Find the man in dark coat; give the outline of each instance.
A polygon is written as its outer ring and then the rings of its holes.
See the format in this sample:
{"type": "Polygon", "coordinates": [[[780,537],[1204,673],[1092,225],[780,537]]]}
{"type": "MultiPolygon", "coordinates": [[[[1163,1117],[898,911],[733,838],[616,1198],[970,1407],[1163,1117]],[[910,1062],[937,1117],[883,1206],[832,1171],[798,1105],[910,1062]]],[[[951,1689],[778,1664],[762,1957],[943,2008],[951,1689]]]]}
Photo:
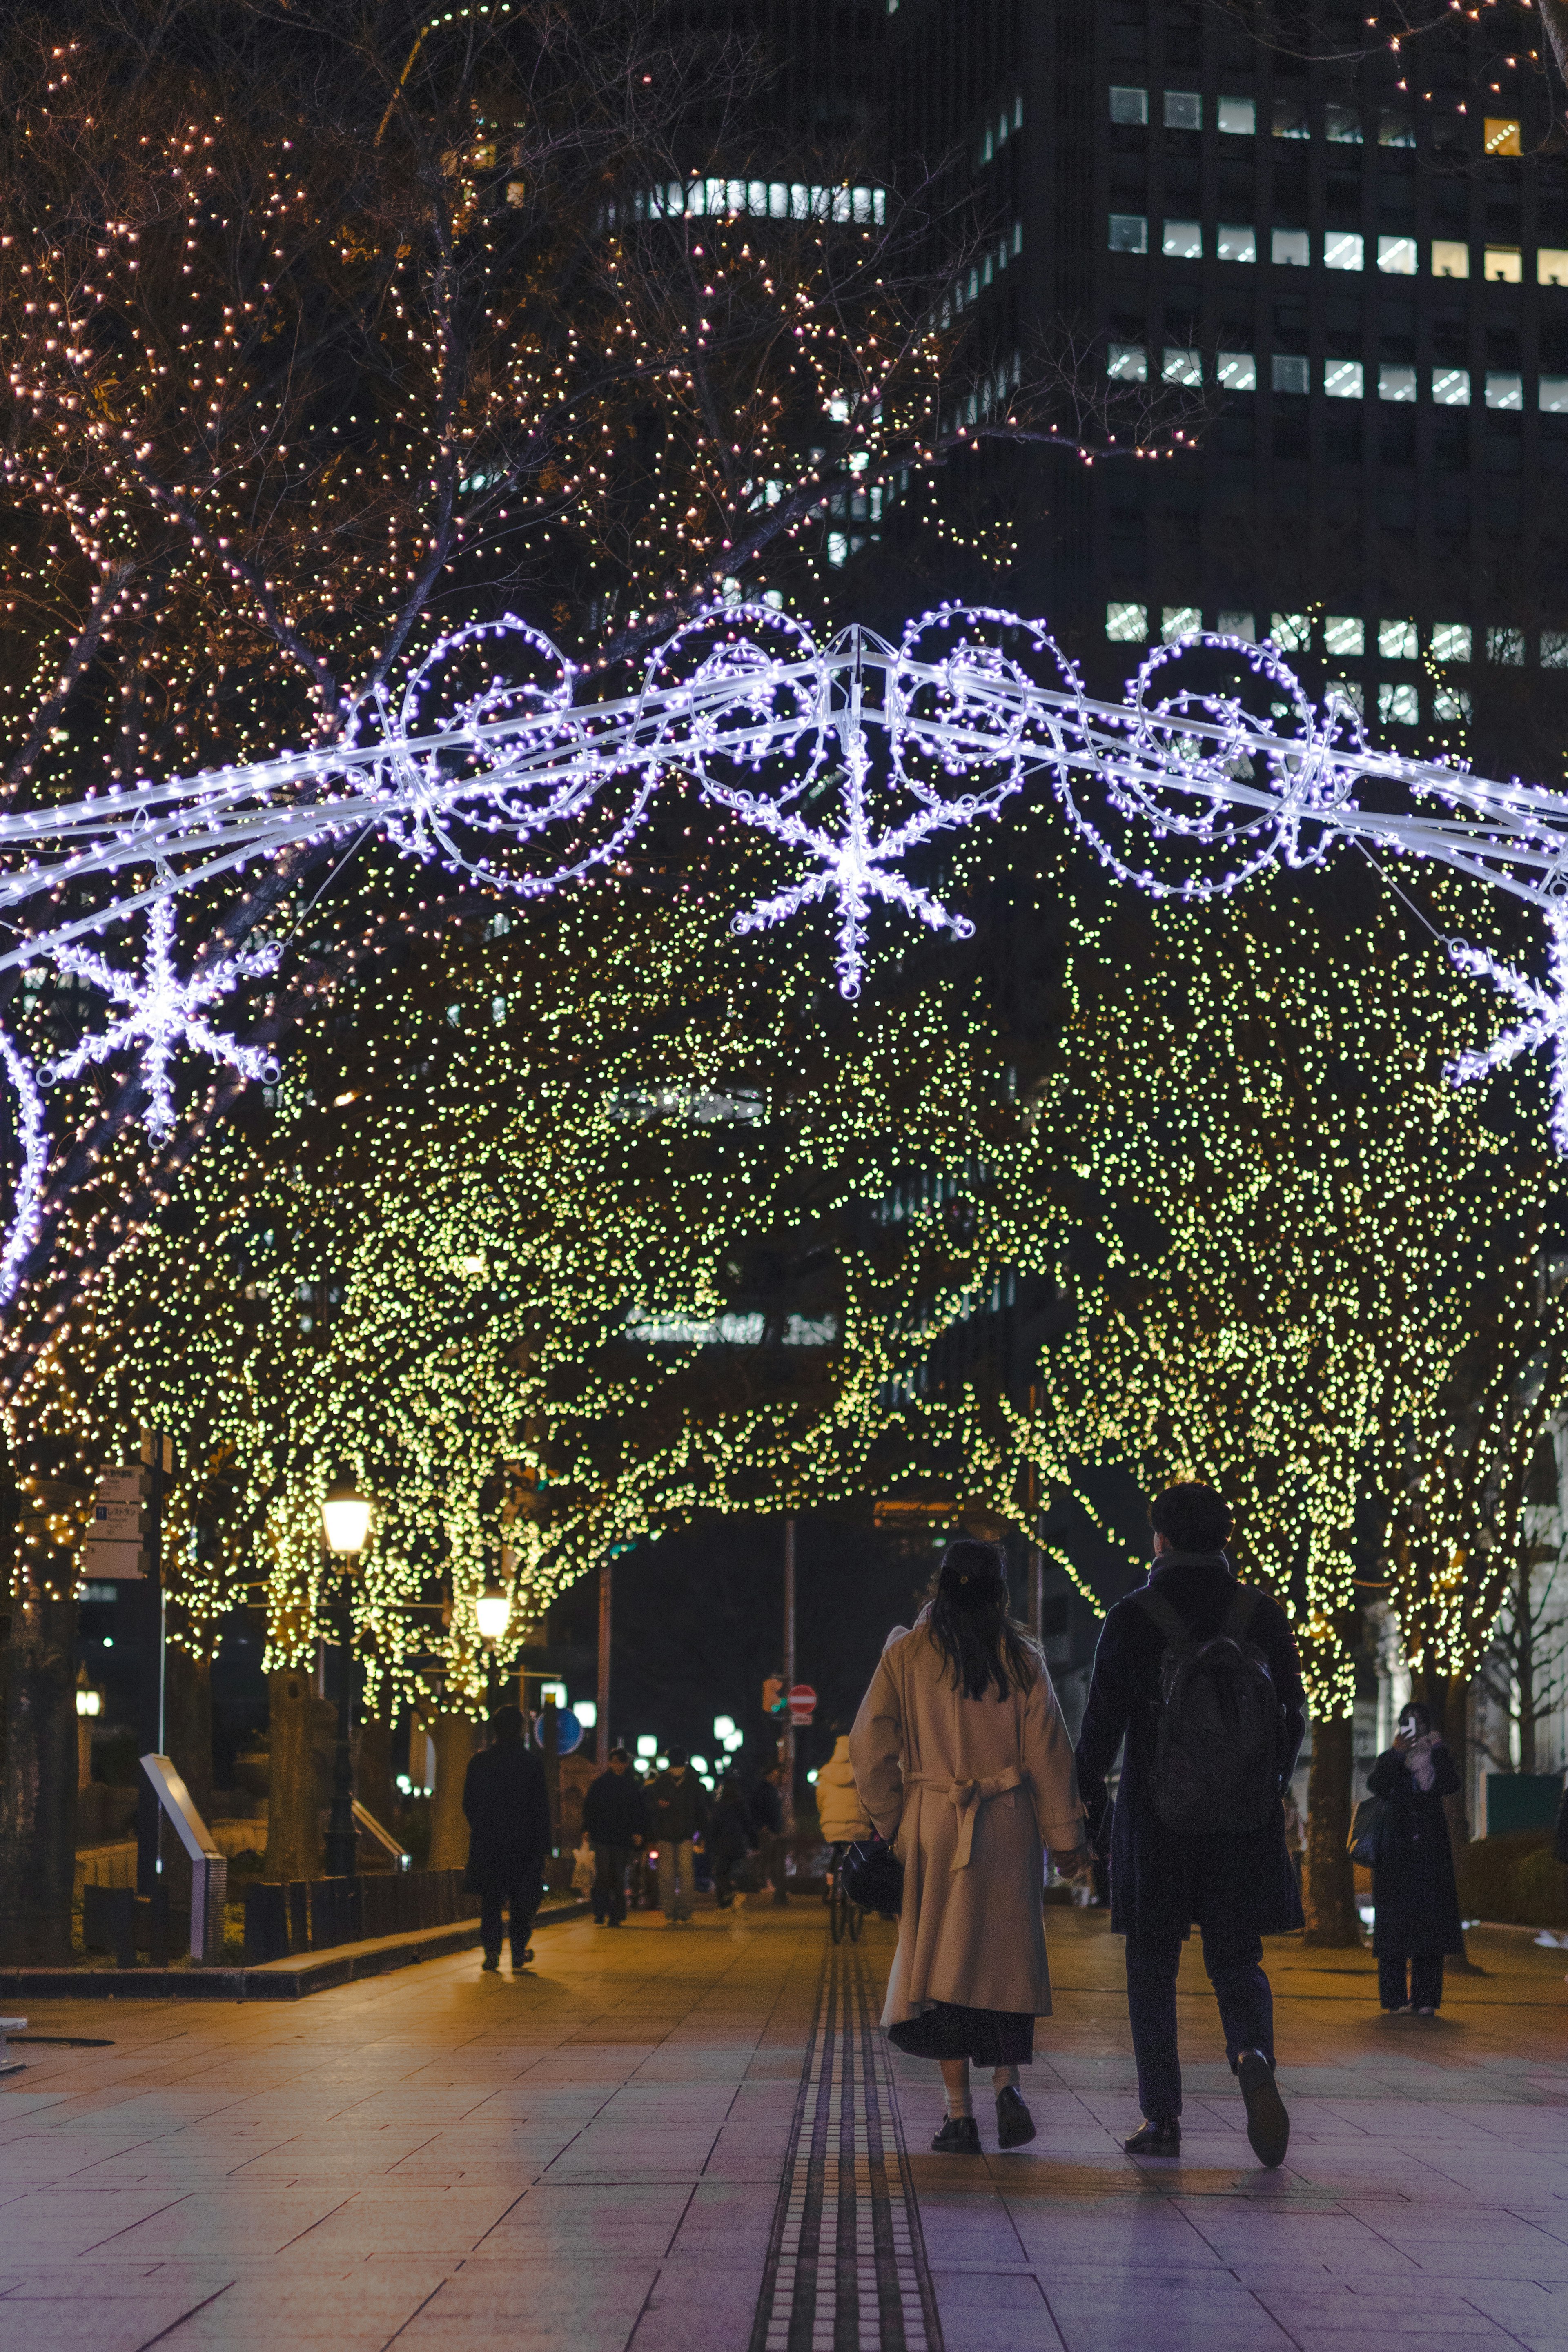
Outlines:
{"type": "Polygon", "coordinates": [[[1385,1808],[1375,1832],[1373,1869],[1373,1951],[1378,1962],[1380,2004],[1390,2012],[1435,2015],[1441,2002],[1445,1956],[1462,1956],[1465,1945],[1444,1799],[1458,1792],[1461,1781],[1447,1748],[1434,1733],[1427,1708],[1412,1701],[1402,1714],[1393,1748],[1379,1757],[1369,1777],[1369,1790],[1385,1808]]]}
{"type": "Polygon", "coordinates": [[[668,1769],[652,1781],[645,1794],[651,1832],[657,1843],[659,1902],[668,1927],[690,1924],[694,1882],[694,1842],[706,1831],[710,1812],[706,1791],[690,1766],[686,1749],[673,1747],[668,1753],[668,1769]]]}
{"type": "MultiPolygon", "coordinates": [[[[1301,1903],[1285,1842],[1282,1802],[1262,1827],[1196,1835],[1173,1832],[1155,1809],[1153,1781],[1166,1633],[1140,1595],[1151,1593],[1173,1609],[1196,1639],[1218,1636],[1232,1615],[1238,1588],[1222,1548],[1231,1535],[1231,1512],[1214,1489],[1191,1482],[1167,1489],[1150,1507],[1156,1561],[1147,1584],[1112,1605],[1101,1631],[1078,1749],[1079,1785],[1090,1822],[1102,1840],[1107,1777],[1125,1736],[1125,1748],[1110,1834],[1111,1931],[1124,1936],[1130,2012],[1144,2125],[1124,2146],[1131,2155],[1179,2153],[1182,2092],[1176,2031],[1175,1987],[1183,1944],[1194,1923],[1202,1929],[1204,1961],[1218,2001],[1230,2061],[1247,2102],[1249,2140],[1265,2164],[1283,2159],[1289,2124],[1275,2083],[1271,1992],[1262,1965],[1261,1936],[1301,1927],[1301,1903]]],[[[1280,1790],[1289,1782],[1305,1729],[1305,1698],[1295,1644],[1285,1612],[1269,1596],[1258,1595],[1244,1639],[1265,1660],[1281,1714],[1276,1759],[1280,1790]]]]}
{"type": "Polygon", "coordinates": [[[608,1769],[591,1783],[583,1801],[583,1825],[595,1853],[595,1870],[591,1904],[595,1923],[613,1927],[624,1924],[627,1911],[626,1877],[636,1853],[643,1847],[647,1827],[645,1790],[629,1769],[630,1759],[626,1749],[618,1746],[609,1752],[608,1769]]]}
{"type": "Polygon", "coordinates": [[[773,1885],[774,1906],[787,1904],[784,1829],[782,1790],[783,1766],[773,1765],[762,1776],[752,1792],[752,1817],[762,1852],[763,1867],[773,1885]]]}
{"type": "Polygon", "coordinates": [[[503,1935],[503,1906],[510,1923],[512,1966],[515,1974],[532,1958],[529,1937],[541,1894],[543,1863],[552,1843],[548,1795],[542,1763],[524,1739],[524,1717],[516,1706],[500,1707],[490,1718],[494,1744],[472,1757],[466,1775],[462,1805],[471,1833],[465,1886],[479,1895],[484,1971],[498,1971],[503,1935]]]}

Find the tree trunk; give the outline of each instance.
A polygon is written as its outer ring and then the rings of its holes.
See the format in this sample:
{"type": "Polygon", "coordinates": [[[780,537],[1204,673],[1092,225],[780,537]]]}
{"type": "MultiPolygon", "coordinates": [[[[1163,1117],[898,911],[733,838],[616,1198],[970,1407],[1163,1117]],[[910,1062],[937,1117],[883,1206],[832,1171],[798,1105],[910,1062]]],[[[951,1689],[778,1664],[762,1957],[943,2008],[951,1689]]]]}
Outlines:
{"type": "Polygon", "coordinates": [[[465,1867],[468,1857],[468,1826],[460,1806],[467,1767],[475,1748],[477,1727],[469,1716],[442,1713],[436,1717],[429,1729],[436,1749],[436,1783],[432,1804],[431,1841],[428,1865],[432,1870],[465,1867]]]}
{"type": "Polygon", "coordinates": [[[184,1781],[199,1816],[210,1825],[214,1809],[211,1675],[211,1658],[199,1657],[175,1643],[169,1643],[165,1658],[165,1733],[170,1759],[184,1781]]]}
{"type": "Polygon", "coordinates": [[[358,1732],[355,1790],[359,1801],[377,1822],[391,1831],[396,1805],[392,1769],[391,1693],[384,1678],[375,1712],[363,1717],[358,1732]]]}
{"type": "Polygon", "coordinates": [[[0,1958],[11,1966],[68,1965],[72,1958],[71,1927],[75,1864],[78,1755],[75,1679],[76,1602],[31,1595],[14,1603],[6,1657],[5,1749],[0,1792],[0,1958]]]}
{"type": "Polygon", "coordinates": [[[1352,1948],[1360,1947],[1361,1937],[1348,1842],[1352,1813],[1352,1780],[1353,1765],[1353,1723],[1349,1715],[1330,1720],[1317,1719],[1312,1725],[1308,1800],[1305,1945],[1325,1948],[1352,1948]]]}
{"type": "Polygon", "coordinates": [[[312,1735],[316,1704],[308,1671],[292,1667],[269,1674],[269,1741],[268,1833],[262,1876],[271,1883],[316,1878],[321,1868],[317,1770],[312,1735]]]}

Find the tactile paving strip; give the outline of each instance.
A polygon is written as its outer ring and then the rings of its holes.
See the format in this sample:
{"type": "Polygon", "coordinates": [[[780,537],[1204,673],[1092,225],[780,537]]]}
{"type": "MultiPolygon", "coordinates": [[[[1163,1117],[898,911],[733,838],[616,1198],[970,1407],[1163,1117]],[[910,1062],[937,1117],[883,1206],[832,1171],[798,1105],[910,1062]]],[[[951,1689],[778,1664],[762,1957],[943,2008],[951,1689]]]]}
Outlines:
{"type": "Polygon", "coordinates": [[[886,2049],[876,2022],[879,2001],[858,1947],[828,1947],[750,2352],[942,2352],[942,2337],[886,2049]]]}

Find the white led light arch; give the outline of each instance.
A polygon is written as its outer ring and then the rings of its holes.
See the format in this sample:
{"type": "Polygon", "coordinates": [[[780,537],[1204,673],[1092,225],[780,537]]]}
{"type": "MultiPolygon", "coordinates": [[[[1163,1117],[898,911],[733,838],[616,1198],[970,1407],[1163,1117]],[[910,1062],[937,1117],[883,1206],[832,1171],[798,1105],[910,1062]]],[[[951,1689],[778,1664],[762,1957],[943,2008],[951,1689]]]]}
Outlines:
{"type": "Polygon", "coordinates": [[[1471,1077],[1541,1044],[1553,1049],[1553,1138],[1568,1148],[1568,795],[1380,751],[1345,699],[1316,707],[1274,646],[1211,634],[1151,651],[1118,704],[1093,699],[1043,625],[994,609],[942,606],[912,623],[897,646],[856,625],[820,647],[801,624],[767,606],[735,605],[700,614],[657,649],[635,693],[595,700],[580,671],[542,634],[512,616],[460,629],[437,646],[397,694],[370,698],[339,741],[318,749],[0,817],[0,911],[32,922],[0,970],[47,961],[88,979],[112,1000],[120,1017],[41,1072],[0,1032],[0,1055],[18,1101],[23,1171],[0,1261],[0,1298],[9,1295],[35,1230],[47,1148],[38,1085],[65,1081],[130,1046],[142,1051],[154,1133],[173,1125],[170,1055],[184,1045],[257,1076],[267,1056],[212,1029],[204,1007],[278,963],[276,944],[197,960],[184,981],[174,968],[174,908],[300,845],[381,835],[403,853],[530,898],[614,863],[630,843],[666,777],[685,775],[711,807],[771,838],[800,862],[795,880],[732,918],[743,933],[832,902],[840,990],[859,992],[870,916],[879,901],[958,937],[973,929],[907,870],[925,844],[996,814],[1013,794],[1044,783],[1110,871],[1147,891],[1191,901],[1228,892],[1274,862],[1316,864],[1341,840],[1435,859],[1542,907],[1552,945],[1551,976],[1541,985],[1500,967],[1486,951],[1454,946],[1455,960],[1513,996],[1525,1018],[1485,1052],[1461,1054],[1454,1075],[1471,1077]],[[112,965],[85,940],[145,913],[149,941],[140,975],[112,965]]]}

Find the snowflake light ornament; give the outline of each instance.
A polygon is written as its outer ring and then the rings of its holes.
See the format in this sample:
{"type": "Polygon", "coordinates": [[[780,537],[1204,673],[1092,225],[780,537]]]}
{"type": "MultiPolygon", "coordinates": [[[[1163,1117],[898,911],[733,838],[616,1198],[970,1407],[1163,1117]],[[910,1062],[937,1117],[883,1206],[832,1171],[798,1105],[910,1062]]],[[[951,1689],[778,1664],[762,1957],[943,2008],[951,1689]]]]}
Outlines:
{"type": "Polygon", "coordinates": [[[1449,957],[1460,970],[1488,980],[1528,1016],[1483,1049],[1467,1049],[1447,1066],[1447,1074],[1454,1083],[1482,1078],[1541,1046],[1552,1046],[1552,1089],[1551,1135],[1559,1152],[1568,1156],[1568,907],[1556,900],[1545,910],[1549,939],[1549,979],[1542,984],[1501,963],[1488,950],[1457,941],[1448,942],[1449,957]]]}
{"type": "Polygon", "coordinates": [[[58,968],[84,979],[126,1010],[123,1017],[105,1032],[86,1035],[68,1056],[38,1071],[47,1087],[78,1077],[89,1066],[101,1064],[129,1046],[141,1045],[142,1072],[150,1099],[144,1124],[161,1140],[175,1125],[171,1058],[182,1046],[202,1052],[251,1081],[277,1079],[279,1065],[264,1049],[241,1044],[211,1027],[202,1010],[246,980],[265,976],[276,969],[282,950],[275,944],[210,961],[182,980],[173,966],[175,900],[169,896],[153,902],[149,919],[147,956],[142,974],[121,972],[88,950],[62,941],[50,950],[58,968]]]}

